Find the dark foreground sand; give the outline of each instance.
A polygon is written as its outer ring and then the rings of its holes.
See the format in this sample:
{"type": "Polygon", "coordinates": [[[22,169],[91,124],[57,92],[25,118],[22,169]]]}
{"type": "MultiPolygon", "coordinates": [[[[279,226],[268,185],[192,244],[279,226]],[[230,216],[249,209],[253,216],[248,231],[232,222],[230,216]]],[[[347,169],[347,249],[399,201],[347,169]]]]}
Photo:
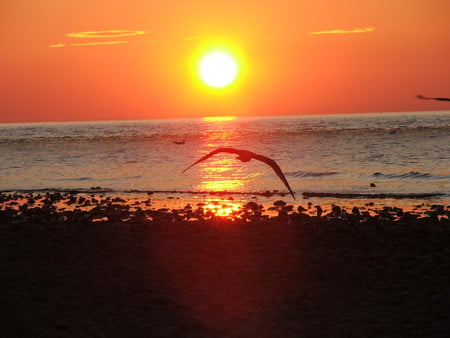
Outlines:
{"type": "Polygon", "coordinates": [[[268,219],[242,220],[233,221],[220,219],[186,221],[165,216],[155,220],[132,218],[92,222],[90,217],[70,217],[65,213],[38,208],[17,213],[0,209],[0,337],[448,337],[450,333],[450,225],[446,211],[440,217],[430,214],[423,218],[405,217],[393,220],[383,218],[315,217],[294,213],[268,219]]]}

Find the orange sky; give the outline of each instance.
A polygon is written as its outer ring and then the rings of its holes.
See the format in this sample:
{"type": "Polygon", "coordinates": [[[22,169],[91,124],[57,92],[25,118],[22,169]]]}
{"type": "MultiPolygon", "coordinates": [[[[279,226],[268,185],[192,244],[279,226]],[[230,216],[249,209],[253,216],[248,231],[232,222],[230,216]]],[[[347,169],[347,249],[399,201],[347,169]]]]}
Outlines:
{"type": "Polygon", "coordinates": [[[360,0],[334,1],[316,0],[238,1],[200,0],[180,1],[42,0],[38,1],[2,0],[0,7],[0,122],[100,120],[188,117],[215,115],[276,115],[322,113],[347,113],[432,110],[450,110],[447,102],[417,100],[414,95],[450,97],[450,2],[446,0],[360,0]],[[212,90],[200,85],[193,67],[202,51],[212,45],[230,46],[237,54],[242,68],[238,84],[226,90],[212,90]]]}

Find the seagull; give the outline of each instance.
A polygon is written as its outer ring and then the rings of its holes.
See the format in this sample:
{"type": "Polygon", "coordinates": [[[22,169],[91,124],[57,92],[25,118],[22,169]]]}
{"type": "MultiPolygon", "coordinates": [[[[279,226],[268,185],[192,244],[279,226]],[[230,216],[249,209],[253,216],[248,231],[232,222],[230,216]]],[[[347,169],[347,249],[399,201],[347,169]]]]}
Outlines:
{"type": "Polygon", "coordinates": [[[272,159],[268,157],[254,153],[250,151],[237,149],[228,147],[223,147],[212,151],[195,162],[183,171],[181,172],[183,173],[195,165],[213,156],[214,155],[222,152],[236,154],[238,155],[237,159],[241,160],[243,162],[248,162],[252,159],[258,160],[267,164],[273,169],[280,179],[285,185],[294,199],[295,201],[295,196],[278,164],[272,159]]]}
{"type": "Polygon", "coordinates": [[[450,101],[450,98],[442,98],[438,97],[436,98],[431,98],[423,96],[419,94],[420,95],[416,95],[417,98],[427,100],[431,100],[446,101],[450,101]]]}

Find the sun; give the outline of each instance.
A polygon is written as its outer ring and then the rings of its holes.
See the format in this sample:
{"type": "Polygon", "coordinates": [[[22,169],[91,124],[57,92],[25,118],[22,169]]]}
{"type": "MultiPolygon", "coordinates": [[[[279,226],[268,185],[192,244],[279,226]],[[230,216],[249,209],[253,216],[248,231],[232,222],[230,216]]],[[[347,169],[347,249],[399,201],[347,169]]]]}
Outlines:
{"type": "Polygon", "coordinates": [[[216,88],[222,88],[227,86],[231,84],[236,78],[238,71],[236,62],[233,57],[229,54],[224,52],[211,52],[201,59],[198,70],[200,77],[204,83],[211,87],[216,88]]]}

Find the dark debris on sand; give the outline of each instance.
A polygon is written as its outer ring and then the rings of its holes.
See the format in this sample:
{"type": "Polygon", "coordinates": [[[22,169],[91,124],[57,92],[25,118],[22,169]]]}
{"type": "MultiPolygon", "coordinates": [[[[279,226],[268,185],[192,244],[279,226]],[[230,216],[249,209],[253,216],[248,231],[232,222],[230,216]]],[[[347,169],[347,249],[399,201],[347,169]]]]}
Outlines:
{"type": "MultiPolygon", "coordinates": [[[[213,210],[206,208],[204,203],[199,203],[195,208],[188,204],[184,208],[178,209],[161,208],[157,209],[151,208],[151,199],[136,201],[132,203],[121,197],[105,197],[101,195],[80,196],[72,193],[48,192],[44,194],[22,194],[0,193],[0,220],[6,223],[47,224],[69,224],[106,222],[113,223],[145,224],[155,221],[173,222],[178,221],[206,221],[223,218],[218,216],[213,210]]],[[[342,221],[348,224],[371,223],[391,221],[400,224],[405,222],[409,223],[415,221],[425,224],[448,224],[450,216],[450,208],[442,205],[434,205],[420,213],[405,212],[400,208],[386,206],[379,210],[372,210],[372,215],[365,207],[359,208],[354,206],[350,212],[337,205],[332,205],[331,211],[325,214],[321,207],[316,205],[316,213],[308,212],[312,205],[310,203],[307,210],[300,205],[294,210],[294,205],[288,205],[284,200],[276,200],[268,210],[276,213],[276,220],[287,222],[301,223],[331,221],[342,221]]],[[[234,210],[225,217],[229,220],[240,221],[259,221],[268,219],[269,215],[265,213],[264,206],[252,201],[245,204],[238,210],[234,210]]],[[[218,208],[227,207],[226,203],[220,205],[217,201],[218,208]]]]}
{"type": "Polygon", "coordinates": [[[318,213],[318,208],[293,206],[277,200],[273,206],[274,217],[267,217],[262,206],[252,201],[230,217],[222,218],[210,212],[202,205],[175,210],[151,208],[149,199],[134,205],[119,197],[88,196],[54,193],[39,194],[0,194],[0,280],[1,298],[0,337],[448,337],[450,332],[450,228],[448,207],[435,205],[418,214],[387,206],[371,215],[364,207],[348,210],[336,205],[329,210],[318,213]]]}

